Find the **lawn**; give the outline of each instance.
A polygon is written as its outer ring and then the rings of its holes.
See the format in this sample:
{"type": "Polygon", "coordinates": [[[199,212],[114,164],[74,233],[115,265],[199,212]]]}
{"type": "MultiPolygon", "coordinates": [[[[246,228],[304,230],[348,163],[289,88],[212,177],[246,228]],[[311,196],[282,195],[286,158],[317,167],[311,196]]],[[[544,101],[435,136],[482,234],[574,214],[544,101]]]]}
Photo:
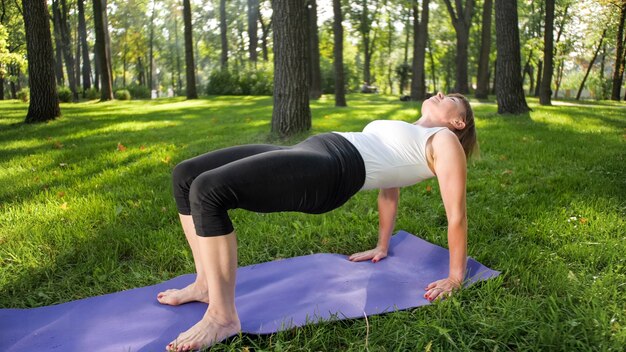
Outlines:
{"type": "MultiPolygon", "coordinates": [[[[539,106],[536,99],[528,98],[533,112],[520,116],[497,116],[495,101],[474,102],[482,158],[470,162],[468,176],[469,255],[503,274],[498,278],[463,290],[450,299],[417,309],[361,319],[312,325],[268,336],[240,336],[213,350],[350,350],[355,351],[438,350],[535,350],[568,351],[578,350],[623,351],[626,341],[626,104],[557,102],[553,107],[539,106]]],[[[304,134],[282,142],[269,134],[272,106],[272,97],[211,97],[190,102],[177,98],[152,101],[62,104],[63,118],[45,124],[23,125],[27,104],[14,101],[0,101],[0,308],[43,306],[157,283],[194,270],[193,260],[178,222],[171,187],[171,171],[177,162],[210,150],[235,144],[267,142],[293,144],[305,138],[304,134]]],[[[351,253],[374,247],[377,237],[376,191],[360,192],[340,209],[319,216],[293,213],[259,214],[237,210],[230,212],[238,233],[240,266],[318,252],[351,253]]],[[[419,104],[398,102],[394,97],[350,95],[348,108],[334,108],[332,95],[311,103],[313,118],[312,133],[361,130],[372,119],[416,120],[419,104]]],[[[396,227],[435,243],[447,247],[445,214],[435,179],[403,189],[396,227]]]]}

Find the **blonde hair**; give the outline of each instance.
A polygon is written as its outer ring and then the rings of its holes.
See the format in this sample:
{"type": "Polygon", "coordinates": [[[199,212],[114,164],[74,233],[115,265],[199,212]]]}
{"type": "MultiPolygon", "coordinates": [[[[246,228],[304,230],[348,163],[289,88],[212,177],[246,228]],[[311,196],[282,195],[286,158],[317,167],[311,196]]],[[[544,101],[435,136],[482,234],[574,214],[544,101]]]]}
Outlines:
{"type": "Polygon", "coordinates": [[[467,159],[474,155],[479,155],[479,150],[475,125],[474,113],[467,98],[463,95],[458,93],[452,93],[447,95],[449,97],[455,97],[461,100],[465,109],[465,127],[461,130],[454,130],[454,132],[457,136],[462,146],[467,159]]]}

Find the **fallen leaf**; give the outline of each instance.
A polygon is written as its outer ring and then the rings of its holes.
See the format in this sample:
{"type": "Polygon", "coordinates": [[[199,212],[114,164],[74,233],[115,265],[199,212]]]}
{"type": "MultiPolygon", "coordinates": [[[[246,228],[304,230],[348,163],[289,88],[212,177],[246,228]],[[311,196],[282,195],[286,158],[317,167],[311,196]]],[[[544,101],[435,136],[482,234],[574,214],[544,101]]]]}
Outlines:
{"type": "Polygon", "coordinates": [[[141,145],[139,149],[143,151],[144,149],[145,151],[145,146],[143,145],[141,145]]]}
{"type": "Polygon", "coordinates": [[[60,208],[64,210],[67,210],[68,208],[67,202],[64,202],[64,203],[60,205],[60,208]]]}
{"type": "Polygon", "coordinates": [[[429,185],[427,185],[426,188],[426,192],[431,192],[432,191],[432,187],[429,185]]]}
{"type": "Polygon", "coordinates": [[[65,196],[65,192],[61,191],[62,192],[58,192],[58,197],[61,198],[65,196]]]}
{"type": "Polygon", "coordinates": [[[506,171],[505,169],[502,173],[502,175],[507,174],[512,174],[513,171],[508,169],[506,171]]]}
{"type": "Polygon", "coordinates": [[[161,211],[163,212],[167,212],[167,208],[166,207],[162,207],[161,211]]]}
{"type": "Polygon", "coordinates": [[[64,145],[60,142],[59,141],[55,141],[53,145],[53,148],[58,149],[64,148],[63,147],[64,145]]]}
{"type": "Polygon", "coordinates": [[[579,220],[581,224],[586,224],[588,221],[588,219],[583,217],[582,216],[579,220]]]}
{"type": "Polygon", "coordinates": [[[117,146],[117,150],[121,152],[125,151],[127,148],[122,144],[118,142],[117,146]]]}
{"type": "Polygon", "coordinates": [[[499,158],[499,160],[503,161],[508,159],[509,158],[505,155],[501,155],[499,158]]]}
{"type": "Polygon", "coordinates": [[[169,164],[170,160],[171,162],[171,158],[170,156],[166,156],[163,160],[162,158],[162,162],[168,164],[169,164]]]}

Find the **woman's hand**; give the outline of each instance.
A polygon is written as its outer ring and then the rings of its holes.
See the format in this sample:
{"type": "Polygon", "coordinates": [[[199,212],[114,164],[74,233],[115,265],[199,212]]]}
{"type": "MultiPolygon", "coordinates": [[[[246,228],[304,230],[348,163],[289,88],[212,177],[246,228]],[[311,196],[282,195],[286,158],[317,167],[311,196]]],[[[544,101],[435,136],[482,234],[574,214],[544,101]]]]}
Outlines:
{"type": "Polygon", "coordinates": [[[459,281],[447,278],[430,283],[425,289],[427,291],[423,296],[430,301],[446,297],[451,295],[453,291],[461,287],[461,283],[459,281]]]}
{"type": "Polygon", "coordinates": [[[387,250],[377,246],[376,248],[366,251],[353,254],[347,258],[351,261],[356,262],[370,260],[374,263],[378,262],[387,256],[387,250]]]}

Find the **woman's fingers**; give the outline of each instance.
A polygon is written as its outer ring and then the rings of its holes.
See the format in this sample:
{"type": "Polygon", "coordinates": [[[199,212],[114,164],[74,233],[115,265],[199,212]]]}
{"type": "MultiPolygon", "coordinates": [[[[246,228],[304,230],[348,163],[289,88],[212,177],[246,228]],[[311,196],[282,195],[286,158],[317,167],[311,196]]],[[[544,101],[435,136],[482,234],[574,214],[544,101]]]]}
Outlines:
{"type": "Polygon", "coordinates": [[[362,252],[351,255],[349,258],[350,261],[362,261],[371,259],[373,256],[373,255],[370,250],[365,252],[362,252]]]}

